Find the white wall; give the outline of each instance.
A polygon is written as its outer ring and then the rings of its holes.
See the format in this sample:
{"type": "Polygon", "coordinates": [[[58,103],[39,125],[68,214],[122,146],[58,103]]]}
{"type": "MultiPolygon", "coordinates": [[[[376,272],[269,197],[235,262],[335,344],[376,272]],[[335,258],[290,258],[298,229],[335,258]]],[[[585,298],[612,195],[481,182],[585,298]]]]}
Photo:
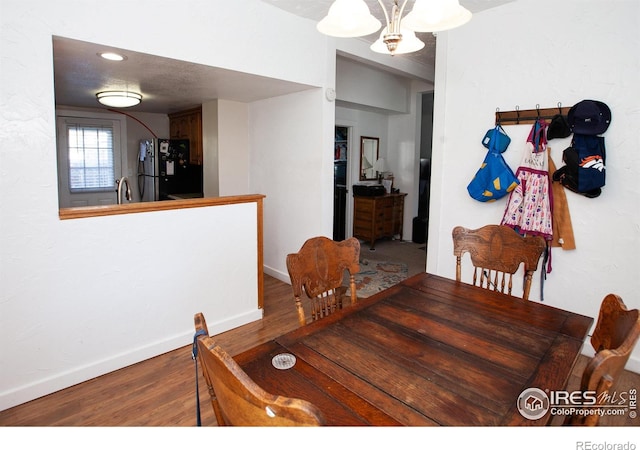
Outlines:
{"type": "MultiPolygon", "coordinates": [[[[474,228],[489,223],[500,223],[507,199],[484,205],[471,199],[465,188],[478,168],[486,151],[479,141],[492,124],[495,110],[529,109],[555,107],[558,102],[569,107],[585,98],[604,101],[612,109],[612,122],[605,135],[607,151],[607,183],[600,198],[591,199],[567,192],[577,249],[570,252],[553,248],[553,269],[545,284],[545,303],[596,318],[602,298],[610,292],[620,294],[629,308],[640,308],[637,260],[640,249],[639,179],[640,175],[640,120],[638,75],[640,71],[640,4],[636,1],[581,1],[521,0],[475,15],[469,25],[438,35],[435,90],[432,186],[427,271],[450,277],[456,276],[450,231],[456,224],[474,228]]],[[[517,168],[530,126],[510,126],[505,129],[513,140],[505,155],[512,168],[517,168]]],[[[568,139],[550,141],[554,161],[560,168],[562,151],[569,145],[568,139]]],[[[627,367],[640,373],[640,346],[637,346],[627,367]]],[[[531,296],[533,301],[539,301],[538,275],[531,296]]],[[[584,352],[592,355],[591,345],[586,342],[584,352]]]]}
{"type": "Polygon", "coordinates": [[[404,77],[387,72],[378,70],[368,65],[344,58],[338,58],[336,64],[336,89],[337,99],[351,104],[364,105],[396,113],[409,113],[410,80],[404,77]]]}
{"type": "MultiPolygon", "coordinates": [[[[202,121],[203,143],[203,193],[205,197],[216,197],[220,195],[219,168],[219,131],[218,112],[219,114],[218,100],[213,100],[202,104],[202,121]]],[[[248,152],[248,148],[243,151],[248,152]]]]}
{"type": "Polygon", "coordinates": [[[409,109],[407,114],[389,116],[388,132],[389,136],[389,147],[387,151],[387,160],[388,170],[394,173],[394,187],[408,194],[405,198],[403,224],[403,240],[412,240],[413,226],[413,218],[418,215],[420,142],[422,128],[421,117],[421,93],[432,90],[433,86],[429,83],[414,81],[410,86],[408,103],[409,109]]]}
{"type": "MultiPolygon", "coordinates": [[[[256,0],[238,0],[227,3],[191,0],[188,9],[171,0],[156,1],[152,12],[147,2],[2,0],[0,21],[2,73],[0,88],[0,249],[1,290],[0,295],[0,410],[134,362],[191,343],[193,313],[203,310],[214,333],[258,318],[255,272],[255,205],[189,209],[62,221],[58,219],[52,47],[52,34],[126,49],[318,86],[334,85],[334,75],[327,71],[327,58],[336,51],[310,21],[299,19],[256,0]],[[238,32],[240,16],[261,18],[238,32]]],[[[251,188],[256,193],[265,193],[265,231],[265,263],[279,264],[286,251],[300,243],[287,244],[293,238],[331,231],[331,164],[321,160],[302,196],[298,195],[299,180],[263,172],[273,153],[286,164],[274,166],[302,173],[307,156],[315,161],[324,146],[332,146],[333,108],[318,91],[262,102],[256,109],[263,117],[274,116],[266,129],[258,126],[249,138],[256,149],[250,155],[257,182],[251,188]],[[305,214],[305,222],[292,220],[297,210],[305,214]]]]}
{"type": "Polygon", "coordinates": [[[231,195],[250,194],[249,181],[249,154],[248,141],[249,137],[248,104],[219,99],[218,104],[218,165],[224,169],[219,174],[220,196],[231,195]]]}
{"type": "Polygon", "coordinates": [[[211,197],[249,194],[249,167],[248,163],[249,153],[248,141],[250,133],[248,119],[248,104],[222,99],[203,103],[203,144],[205,165],[204,166],[204,197],[211,197]]]}
{"type": "Polygon", "coordinates": [[[333,131],[329,137],[316,125],[322,122],[322,108],[309,108],[309,103],[323,103],[324,95],[321,89],[317,89],[269,99],[252,103],[249,109],[249,126],[252,131],[250,138],[250,190],[266,194],[264,206],[265,228],[265,273],[289,283],[286,267],[286,255],[299,249],[307,238],[319,235],[331,236],[333,207],[332,175],[333,167],[332,141],[333,131]]]}

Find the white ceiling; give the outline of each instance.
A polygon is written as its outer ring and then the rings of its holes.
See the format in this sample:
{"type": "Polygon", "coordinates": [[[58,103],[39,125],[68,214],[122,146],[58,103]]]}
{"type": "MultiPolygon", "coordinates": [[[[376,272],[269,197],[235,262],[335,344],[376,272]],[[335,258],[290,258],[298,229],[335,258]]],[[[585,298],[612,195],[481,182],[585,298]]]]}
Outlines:
{"type": "MultiPolygon", "coordinates": [[[[127,109],[127,111],[150,112],[165,114],[190,108],[218,98],[243,102],[248,102],[309,89],[309,86],[206,66],[197,64],[64,38],[54,37],[53,42],[56,105],[83,107],[94,107],[99,106],[94,95],[99,91],[111,89],[128,89],[141,92],[144,97],[140,105],[127,109]],[[123,63],[114,63],[102,59],[97,54],[105,51],[114,51],[124,54],[128,59],[123,63]],[[175,86],[181,86],[178,94],[175,86]]],[[[264,2],[302,17],[318,21],[325,16],[333,0],[261,0],[264,2]]],[[[422,51],[413,54],[395,56],[417,59],[424,64],[432,66],[435,60],[435,37],[429,33],[420,33],[419,37],[427,44],[422,51]]],[[[474,13],[515,0],[460,0],[462,4],[474,13]]],[[[372,13],[384,22],[384,17],[377,0],[366,0],[372,13]]],[[[375,33],[362,39],[373,42],[378,34],[375,33]]],[[[391,5],[391,0],[384,0],[385,4],[391,5]]]]}
{"type": "Polygon", "coordinates": [[[125,110],[166,114],[195,107],[205,102],[220,98],[242,102],[249,102],[309,89],[310,86],[182,61],[64,38],[53,37],[55,97],[57,105],[94,108],[99,107],[95,95],[98,91],[111,90],[129,90],[142,93],[143,99],[142,104],[125,110]],[[123,62],[106,61],[97,54],[111,50],[128,58],[123,62]]]}

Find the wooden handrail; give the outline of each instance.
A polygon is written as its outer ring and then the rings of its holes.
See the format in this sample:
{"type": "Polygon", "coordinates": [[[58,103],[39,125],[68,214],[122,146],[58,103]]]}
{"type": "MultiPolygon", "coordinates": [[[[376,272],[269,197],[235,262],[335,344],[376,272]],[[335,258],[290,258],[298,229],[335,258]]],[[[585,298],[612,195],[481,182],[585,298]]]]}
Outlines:
{"type": "Polygon", "coordinates": [[[260,201],[266,196],[261,194],[246,195],[189,199],[129,203],[117,205],[107,205],[67,208],[59,208],[59,218],[63,220],[115,215],[180,209],[246,203],[260,201]]]}

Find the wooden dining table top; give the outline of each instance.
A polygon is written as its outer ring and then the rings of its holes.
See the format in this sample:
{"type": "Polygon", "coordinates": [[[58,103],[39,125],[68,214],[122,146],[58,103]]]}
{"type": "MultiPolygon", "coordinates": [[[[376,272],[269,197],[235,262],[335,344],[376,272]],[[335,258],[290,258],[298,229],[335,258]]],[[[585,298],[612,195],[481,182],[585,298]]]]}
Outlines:
{"type": "Polygon", "coordinates": [[[484,289],[431,274],[421,273],[339,312],[304,326],[236,356],[236,360],[249,376],[267,392],[311,401],[321,410],[328,425],[339,426],[371,425],[452,426],[542,425],[551,421],[550,413],[537,420],[526,419],[517,409],[517,400],[524,389],[537,388],[547,392],[565,388],[593,320],[589,317],[484,289]],[[292,368],[278,369],[272,363],[272,357],[282,353],[294,354],[296,361],[292,368]]]}

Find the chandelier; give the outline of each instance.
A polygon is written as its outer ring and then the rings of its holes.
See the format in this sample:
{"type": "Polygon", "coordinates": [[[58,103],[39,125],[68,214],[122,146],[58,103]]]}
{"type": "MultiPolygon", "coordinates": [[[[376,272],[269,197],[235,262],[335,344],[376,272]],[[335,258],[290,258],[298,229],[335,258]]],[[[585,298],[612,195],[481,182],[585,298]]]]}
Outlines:
{"type": "MultiPolygon", "coordinates": [[[[377,0],[384,12],[386,25],[383,29],[378,40],[370,46],[373,51],[392,55],[415,52],[423,48],[425,44],[415,36],[415,32],[435,32],[447,30],[463,25],[471,19],[472,13],[460,5],[458,0],[416,0],[412,10],[403,18],[403,13],[409,0],[403,0],[400,7],[398,0],[393,0],[390,15],[381,0],[377,0]]],[[[329,9],[328,15],[317,24],[317,29],[324,34],[336,37],[357,37],[369,35],[379,30],[383,24],[371,14],[369,8],[364,0],[335,0],[329,9]]]]}

